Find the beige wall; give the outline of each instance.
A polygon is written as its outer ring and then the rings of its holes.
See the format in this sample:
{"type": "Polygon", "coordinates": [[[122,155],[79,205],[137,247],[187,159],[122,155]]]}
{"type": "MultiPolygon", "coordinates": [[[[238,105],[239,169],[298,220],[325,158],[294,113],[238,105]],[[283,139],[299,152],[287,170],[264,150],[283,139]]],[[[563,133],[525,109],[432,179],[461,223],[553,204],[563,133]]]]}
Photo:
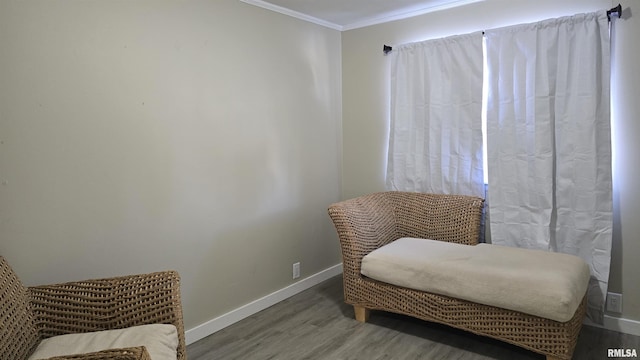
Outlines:
{"type": "Polygon", "coordinates": [[[301,261],[303,278],[341,262],[337,238],[325,209],[340,197],[341,159],[341,33],[233,0],[184,1],[170,0],[20,0],[1,0],[0,5],[0,252],[28,285],[169,269],[180,270],[186,325],[188,329],[292,283],[292,262],[301,261]]]}
{"type": "MultiPolygon", "coordinates": [[[[343,199],[371,192],[384,190],[388,128],[389,98],[389,59],[382,54],[382,44],[401,44],[555,17],[610,8],[618,4],[618,0],[538,0],[487,0],[477,3],[413,18],[344,32],[342,38],[343,52],[343,199]]],[[[640,73],[637,68],[640,63],[640,46],[635,38],[640,32],[640,2],[633,0],[621,1],[627,18],[616,22],[615,30],[612,92],[616,98],[612,103],[616,130],[615,149],[617,156],[615,160],[615,218],[610,285],[610,291],[623,293],[623,318],[640,321],[640,291],[636,278],[640,271],[640,234],[640,204],[640,192],[636,182],[639,177],[636,155],[640,153],[640,122],[638,118],[640,107],[637,96],[640,91],[640,73]]]]}

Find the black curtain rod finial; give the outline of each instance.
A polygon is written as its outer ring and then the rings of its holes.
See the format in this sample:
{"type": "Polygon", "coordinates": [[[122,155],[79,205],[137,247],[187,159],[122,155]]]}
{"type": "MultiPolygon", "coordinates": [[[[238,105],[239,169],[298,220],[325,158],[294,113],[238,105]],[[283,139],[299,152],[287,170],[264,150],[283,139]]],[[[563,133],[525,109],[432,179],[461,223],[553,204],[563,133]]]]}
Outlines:
{"type": "Polygon", "coordinates": [[[392,47],[387,45],[383,45],[383,51],[384,55],[386,55],[390,52],[392,51],[392,47]]]}
{"type": "Polygon", "coordinates": [[[617,6],[607,11],[607,16],[610,22],[611,18],[611,14],[613,13],[616,13],[619,19],[622,15],[622,8],[621,4],[618,4],[617,6]]]}

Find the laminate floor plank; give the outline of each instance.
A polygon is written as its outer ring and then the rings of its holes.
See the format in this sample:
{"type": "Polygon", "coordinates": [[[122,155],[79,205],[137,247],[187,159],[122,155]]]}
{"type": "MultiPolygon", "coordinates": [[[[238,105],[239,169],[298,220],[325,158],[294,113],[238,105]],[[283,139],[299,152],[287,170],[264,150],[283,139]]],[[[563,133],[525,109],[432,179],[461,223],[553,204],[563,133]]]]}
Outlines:
{"type": "MultiPolygon", "coordinates": [[[[458,330],[442,325],[431,323],[400,315],[377,311],[372,312],[369,322],[362,324],[354,319],[353,308],[343,302],[342,277],[337,276],[188,346],[187,351],[189,360],[266,360],[270,359],[281,360],[420,360],[424,359],[497,360],[544,360],[543,356],[506,343],[458,330]]],[[[583,326],[573,359],[598,360],[607,358],[608,349],[634,349],[640,353],[640,337],[588,326],[583,326]]]]}

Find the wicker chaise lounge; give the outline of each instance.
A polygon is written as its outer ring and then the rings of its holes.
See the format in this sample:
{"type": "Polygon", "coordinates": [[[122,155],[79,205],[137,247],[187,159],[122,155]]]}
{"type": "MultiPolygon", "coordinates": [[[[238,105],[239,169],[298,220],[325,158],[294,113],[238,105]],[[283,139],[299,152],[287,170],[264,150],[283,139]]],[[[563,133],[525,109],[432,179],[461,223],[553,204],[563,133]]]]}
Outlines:
{"type": "Polygon", "coordinates": [[[361,273],[362,259],[373,251],[402,238],[430,239],[469,245],[477,245],[480,232],[483,200],[477,197],[399,192],[382,192],[363,196],[331,205],[328,212],[337,230],[342,249],[345,302],[354,306],[355,318],[366,323],[371,310],[380,310],[403,314],[428,321],[440,323],[481,335],[501,340],[544,355],[549,359],[571,359],[586,310],[584,296],[569,321],[561,322],[520,312],[395,285],[369,278],[361,273]]]}
{"type": "MultiPolygon", "coordinates": [[[[39,345],[55,338],[67,338],[77,336],[89,336],[105,330],[119,329],[126,331],[137,328],[151,328],[155,333],[158,325],[164,329],[169,329],[173,346],[171,353],[171,359],[186,360],[185,339],[180,294],[180,279],[177,272],[171,271],[43,286],[25,287],[2,256],[0,256],[0,360],[20,360],[27,359],[40,349],[39,345]]],[[[85,353],[46,357],[54,360],[74,359],[99,360],[103,359],[134,360],[148,360],[153,358],[144,346],[132,345],[125,348],[107,349],[85,353]]]]}

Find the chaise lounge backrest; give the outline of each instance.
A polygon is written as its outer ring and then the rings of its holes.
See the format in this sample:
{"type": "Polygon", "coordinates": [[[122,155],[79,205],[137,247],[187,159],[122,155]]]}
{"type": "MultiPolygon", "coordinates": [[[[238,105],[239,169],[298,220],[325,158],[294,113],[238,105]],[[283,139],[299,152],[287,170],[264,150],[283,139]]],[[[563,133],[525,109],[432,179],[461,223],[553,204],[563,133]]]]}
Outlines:
{"type": "Polygon", "coordinates": [[[36,347],[40,340],[33,313],[29,299],[28,290],[21,282],[3,257],[0,257],[0,346],[3,351],[0,355],[0,359],[26,359],[36,347]]]}
{"type": "Polygon", "coordinates": [[[470,196],[391,191],[370,194],[332,204],[327,211],[334,223],[341,245],[343,257],[343,270],[346,279],[360,279],[361,259],[370,252],[402,237],[411,237],[445,241],[471,245],[478,243],[482,210],[484,205],[484,199],[470,196]]]}
{"type": "Polygon", "coordinates": [[[398,238],[405,237],[423,238],[472,245],[478,244],[481,217],[478,213],[482,211],[484,200],[468,196],[421,193],[399,192],[382,192],[380,196],[389,198],[394,210],[398,238]]]}

